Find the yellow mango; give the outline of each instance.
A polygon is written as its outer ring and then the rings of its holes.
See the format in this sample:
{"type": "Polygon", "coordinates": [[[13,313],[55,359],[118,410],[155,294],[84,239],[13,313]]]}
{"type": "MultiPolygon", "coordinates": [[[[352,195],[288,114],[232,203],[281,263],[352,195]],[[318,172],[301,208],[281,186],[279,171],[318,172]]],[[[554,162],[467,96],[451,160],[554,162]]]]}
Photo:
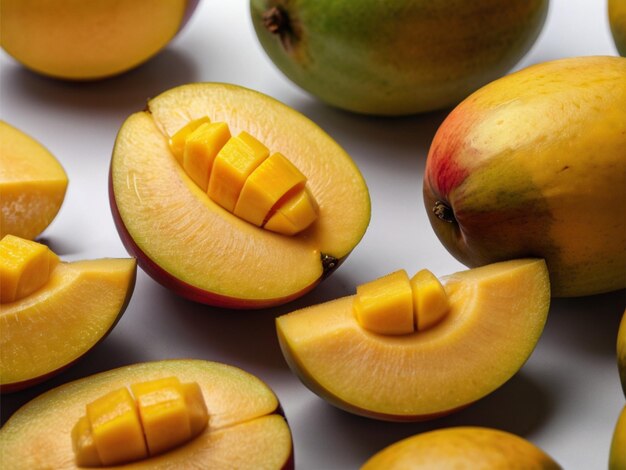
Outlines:
{"type": "Polygon", "coordinates": [[[241,191],[247,179],[252,173],[269,155],[269,150],[255,138],[246,132],[242,132],[236,137],[230,139],[220,151],[216,157],[213,165],[212,176],[209,183],[208,194],[211,199],[230,212],[233,212],[241,191]]]}
{"type": "Polygon", "coordinates": [[[84,466],[102,466],[102,462],[99,457],[91,429],[91,424],[86,416],[82,416],[72,430],[72,441],[75,458],[77,465],[84,466]]]}
{"type": "Polygon", "coordinates": [[[235,208],[234,213],[245,220],[256,225],[261,226],[272,209],[282,198],[295,189],[304,186],[306,182],[306,177],[284,156],[277,152],[268,157],[248,178],[243,187],[235,208]]]}
{"type": "Polygon", "coordinates": [[[0,303],[12,302],[23,298],[38,290],[48,282],[50,274],[59,262],[59,258],[45,245],[11,235],[6,235],[0,242],[0,303]]]}
{"type": "Polygon", "coordinates": [[[436,276],[426,268],[416,273],[410,281],[413,294],[414,309],[416,320],[416,326],[418,331],[426,329],[435,324],[445,316],[449,309],[449,302],[448,297],[442,284],[436,276]]]}
{"type": "Polygon", "coordinates": [[[191,436],[196,436],[208,425],[208,412],[206,404],[204,400],[200,386],[197,382],[189,382],[187,383],[182,383],[181,385],[188,413],[191,433],[191,436]]]}
{"type": "Polygon", "coordinates": [[[184,394],[179,380],[175,376],[131,385],[131,389],[136,400],[148,448],[149,454],[154,455],[161,453],[190,439],[191,435],[190,423],[184,394]]]}
{"type": "Polygon", "coordinates": [[[215,123],[203,123],[186,138],[183,156],[183,167],[188,175],[202,190],[207,192],[211,170],[215,159],[218,153],[231,137],[228,127],[224,122],[217,122],[215,123]]]}
{"type": "Polygon", "coordinates": [[[309,189],[305,187],[298,193],[276,209],[273,215],[271,215],[263,227],[269,230],[288,235],[293,235],[305,229],[315,221],[319,212],[319,208],[309,189]]]}
{"type": "Polygon", "coordinates": [[[357,320],[363,328],[376,333],[390,335],[400,335],[414,332],[413,297],[410,282],[406,271],[400,270],[357,287],[356,294],[353,305],[354,310],[357,320]]]}
{"type": "Polygon", "coordinates": [[[172,152],[177,161],[182,165],[184,152],[186,141],[190,134],[194,132],[201,124],[210,123],[210,119],[205,116],[191,121],[184,126],[169,138],[169,145],[172,152]]]}
{"type": "Polygon", "coordinates": [[[113,465],[145,458],[148,454],[137,406],[127,388],[120,388],[109,393],[86,405],[86,414],[91,426],[91,430],[98,454],[103,465],[113,465]]]}

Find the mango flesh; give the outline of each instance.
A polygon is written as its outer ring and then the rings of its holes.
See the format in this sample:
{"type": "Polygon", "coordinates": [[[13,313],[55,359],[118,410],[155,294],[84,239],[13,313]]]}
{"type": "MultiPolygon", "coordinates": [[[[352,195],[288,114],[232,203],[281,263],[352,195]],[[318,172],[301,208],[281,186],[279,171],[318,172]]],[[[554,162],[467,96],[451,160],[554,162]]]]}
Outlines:
{"type": "Polygon", "coordinates": [[[454,427],[427,432],[404,439],[383,449],[373,456],[362,466],[360,470],[399,470],[403,469],[424,470],[454,469],[481,470],[560,470],[561,466],[542,450],[530,442],[516,435],[500,430],[478,427],[454,427]]]}
{"type": "Polygon", "coordinates": [[[609,454],[609,470],[622,470],[626,469],[626,405],[621,412],[616,423],[609,454]]]}
{"type": "Polygon", "coordinates": [[[274,64],[293,82],[325,102],[340,108],[360,113],[383,115],[398,115],[424,112],[452,106],[483,85],[507,72],[531,47],[544,24],[548,8],[548,0],[476,0],[471,2],[448,0],[423,0],[384,2],[377,0],[338,3],[334,0],[250,0],[251,17],[259,41],[274,64]]]}
{"type": "Polygon", "coordinates": [[[37,468],[76,469],[71,436],[72,428],[85,411],[85,404],[112,390],[128,386],[132,383],[176,376],[182,382],[198,382],[210,416],[209,425],[200,435],[181,446],[159,455],[116,468],[170,469],[175,468],[247,469],[270,468],[293,468],[293,451],[290,431],[285,418],[279,414],[279,404],[275,395],[265,384],[251,374],[227,365],[198,360],[172,360],[132,365],[98,374],[63,385],[36,398],[17,411],[0,430],[0,459],[6,467],[17,470],[37,468]]]}
{"type": "Polygon", "coordinates": [[[101,259],[58,264],[51,273],[48,283],[30,295],[14,302],[0,304],[0,317],[2,333],[0,337],[0,391],[5,392],[16,391],[41,381],[73,363],[104,338],[113,327],[125,309],[133,290],[136,272],[136,263],[134,259],[101,259]]]}
{"type": "Polygon", "coordinates": [[[61,165],[49,151],[31,137],[3,121],[0,121],[0,237],[10,234],[33,240],[50,224],[57,214],[65,197],[68,181],[66,174],[61,165]]]}
{"type": "Polygon", "coordinates": [[[626,287],[626,104],[626,58],[606,56],[562,59],[535,65],[493,82],[473,94],[450,113],[435,135],[427,159],[423,188],[425,205],[432,225],[441,242],[459,261],[471,267],[508,259],[532,256],[545,257],[550,273],[553,296],[581,296],[615,290],[626,287]]]}
{"type": "Polygon", "coordinates": [[[293,312],[277,318],[276,325],[281,348],[290,367],[310,389],[334,405],[354,413],[379,419],[404,421],[426,419],[445,414],[466,406],[492,392],[516,373],[533,351],[545,324],[550,302],[550,292],[547,269],[543,260],[526,259],[498,263],[454,274],[442,280],[450,305],[448,313],[431,328],[408,335],[392,336],[373,334],[360,326],[352,311],[353,295],[293,312]]]}
{"type": "Polygon", "coordinates": [[[148,110],[131,115],[120,129],[112,157],[110,177],[110,201],[117,228],[126,247],[151,276],[178,294],[203,303],[234,308],[257,308],[280,304],[301,296],[312,288],[347,256],[361,239],[369,222],[370,204],[367,187],[359,171],[347,154],[322,130],[302,115],[271,98],[254,91],[231,85],[206,83],[186,85],[168,91],[149,101],[148,110]],[[213,122],[226,122],[233,136],[245,130],[273,151],[283,153],[308,178],[307,185],[319,205],[319,216],[309,228],[294,236],[284,236],[255,226],[230,213],[211,200],[188,176],[171,152],[168,141],[176,132],[191,122],[205,116],[213,122]]]}
{"type": "Polygon", "coordinates": [[[614,41],[618,52],[621,56],[626,57],[626,0],[608,0],[608,12],[609,22],[614,41]]]}
{"type": "Polygon", "coordinates": [[[0,292],[0,303],[12,302],[28,296],[43,286],[48,282],[50,274],[59,262],[59,258],[46,246],[42,244],[10,235],[7,235],[0,240],[0,284],[2,288],[0,292]]]}
{"type": "Polygon", "coordinates": [[[3,0],[0,18],[1,40],[2,48],[26,67],[38,73],[64,79],[97,79],[121,73],[142,63],[160,51],[176,34],[182,27],[197,5],[197,0],[120,0],[112,7],[110,0],[91,0],[87,2],[80,0],[3,0]]]}

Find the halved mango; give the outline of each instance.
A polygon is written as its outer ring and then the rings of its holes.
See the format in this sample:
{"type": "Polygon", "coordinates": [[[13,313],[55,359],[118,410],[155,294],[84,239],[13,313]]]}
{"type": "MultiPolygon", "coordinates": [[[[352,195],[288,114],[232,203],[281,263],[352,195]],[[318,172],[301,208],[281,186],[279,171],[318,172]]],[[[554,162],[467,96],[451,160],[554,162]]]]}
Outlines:
{"type": "MultiPolygon", "coordinates": [[[[177,293],[193,300],[213,305],[235,308],[258,308],[281,304],[298,297],[309,291],[350,253],[363,236],[370,219],[370,203],[367,187],[358,169],[342,148],[318,126],[288,106],[260,93],[233,85],[202,83],[181,86],[168,91],[149,101],[147,111],[132,114],[120,129],[113,153],[110,177],[110,201],[117,228],[126,247],[152,277],[177,293]],[[244,130],[274,153],[282,153],[307,179],[307,185],[319,207],[319,215],[307,229],[293,236],[285,236],[256,226],[225,210],[196,185],[174,157],[169,145],[170,138],[190,123],[205,116],[212,122],[225,122],[236,137],[244,130]]],[[[300,218],[298,208],[290,210],[300,218]]],[[[284,227],[289,223],[283,220],[278,223],[284,227]]]]}
{"type": "Polygon", "coordinates": [[[57,214],[64,199],[68,182],[64,169],[50,152],[31,137],[3,121],[0,121],[0,237],[11,234],[32,240],[40,234],[51,222],[57,214]]]}
{"type": "Polygon", "coordinates": [[[15,391],[41,381],[65,368],[78,359],[104,338],[113,327],[125,309],[133,290],[136,272],[136,263],[134,259],[100,259],[58,264],[51,273],[47,283],[31,294],[17,301],[0,304],[0,391],[5,392],[15,391]]]}
{"type": "Polygon", "coordinates": [[[293,450],[290,430],[285,418],[281,414],[278,400],[270,388],[256,377],[235,367],[201,360],[170,360],[131,365],[87,377],[58,387],[36,398],[17,411],[0,430],[0,460],[6,468],[17,470],[39,468],[52,468],[59,470],[82,468],[77,465],[72,447],[72,429],[85,412],[85,406],[108,392],[140,382],[175,376],[182,382],[197,382],[203,396],[209,415],[209,424],[198,436],[180,446],[158,455],[123,466],[127,469],[170,469],[209,468],[213,470],[232,469],[293,469],[293,450]]]}
{"type": "Polygon", "coordinates": [[[289,365],[310,389],[336,406],[357,414],[388,420],[417,420],[442,415],[466,406],[496,389],[517,372],[532,352],[544,327],[549,307],[550,293],[548,274],[544,260],[526,259],[498,263],[457,273],[442,280],[449,302],[449,310],[437,323],[423,331],[397,336],[372,333],[360,325],[353,311],[354,295],[283,315],[276,320],[277,332],[282,350],[289,365]]]}

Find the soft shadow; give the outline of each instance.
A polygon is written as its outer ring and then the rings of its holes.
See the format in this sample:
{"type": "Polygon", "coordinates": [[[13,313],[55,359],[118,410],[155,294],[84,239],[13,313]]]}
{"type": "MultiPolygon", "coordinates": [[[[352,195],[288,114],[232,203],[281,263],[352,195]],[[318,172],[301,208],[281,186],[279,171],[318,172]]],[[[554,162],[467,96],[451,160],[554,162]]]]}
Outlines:
{"type": "Polygon", "coordinates": [[[332,447],[338,447],[337,455],[345,454],[345,449],[349,447],[351,456],[357,455],[359,460],[363,463],[376,452],[402,439],[427,431],[456,426],[478,426],[494,428],[525,436],[542,426],[551,414],[554,407],[554,401],[540,385],[520,372],[502,387],[464,410],[445,417],[423,422],[383,422],[350,414],[332,406],[321,400],[312,400],[309,407],[305,409],[301,420],[314,423],[311,427],[323,431],[324,441],[320,440],[319,436],[298,436],[302,444],[313,447],[323,446],[329,453],[333,453],[332,447]]]}
{"type": "Polygon", "coordinates": [[[544,332],[549,341],[561,347],[603,356],[615,357],[618,328],[626,307],[626,289],[613,292],[591,296],[572,298],[553,298],[547,326],[544,332]]]}
{"type": "Polygon", "coordinates": [[[197,80],[197,70],[192,58],[180,50],[169,48],[164,50],[152,59],[136,68],[117,76],[93,81],[66,81],[42,76],[16,64],[8,67],[3,76],[3,91],[18,95],[14,98],[17,102],[22,94],[25,98],[38,101],[45,105],[72,109],[87,113],[109,113],[126,115],[144,108],[147,100],[172,87],[197,80]]]}

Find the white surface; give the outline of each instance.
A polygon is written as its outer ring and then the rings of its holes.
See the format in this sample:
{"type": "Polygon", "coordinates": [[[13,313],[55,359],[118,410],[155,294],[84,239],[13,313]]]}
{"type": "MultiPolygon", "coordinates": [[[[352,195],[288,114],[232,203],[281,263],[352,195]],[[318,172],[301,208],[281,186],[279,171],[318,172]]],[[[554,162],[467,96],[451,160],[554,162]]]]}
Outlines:
{"type": "MultiPolygon", "coordinates": [[[[357,469],[369,456],[391,443],[424,430],[454,425],[489,425],[522,435],[542,447],[567,469],[605,469],[613,426],[624,403],[615,362],[615,338],[625,298],[624,291],[588,298],[554,301],[546,330],[531,359],[509,383],[470,408],[449,417],[426,423],[385,423],[354,416],[330,406],[306,389],[285,365],[275,337],[273,317],[297,308],[351,293],[356,285],[402,267],[412,273],[425,266],[440,276],[463,268],[441,246],[428,223],[421,195],[423,167],[430,141],[445,112],[393,120],[363,117],[331,109],[299,90],[282,76],[265,56],[252,31],[246,0],[224,2],[204,1],[184,31],[158,56],[140,68],[119,77],[96,83],[66,83],[42,78],[23,69],[4,53],[0,53],[0,117],[37,138],[57,156],[69,175],[70,185],[62,211],[43,236],[67,260],[126,255],[113,224],[108,202],[107,177],[110,154],[117,131],[127,115],[143,108],[147,98],[178,84],[199,81],[231,82],[256,89],[282,100],[317,122],[350,153],[368,181],[372,202],[372,220],[365,237],[341,268],[316,290],[293,304],[263,312],[226,311],[195,304],[174,296],[140,271],[133,299],[115,330],[73,368],[41,386],[2,398],[2,422],[22,403],[51,387],[79,377],[126,364],[167,358],[192,357],[224,362],[241,367],[265,380],[278,394],[293,430],[297,469],[357,469]]],[[[537,44],[517,67],[566,56],[616,53],[609,33],[604,0],[553,0],[547,23],[537,44]]]]}

